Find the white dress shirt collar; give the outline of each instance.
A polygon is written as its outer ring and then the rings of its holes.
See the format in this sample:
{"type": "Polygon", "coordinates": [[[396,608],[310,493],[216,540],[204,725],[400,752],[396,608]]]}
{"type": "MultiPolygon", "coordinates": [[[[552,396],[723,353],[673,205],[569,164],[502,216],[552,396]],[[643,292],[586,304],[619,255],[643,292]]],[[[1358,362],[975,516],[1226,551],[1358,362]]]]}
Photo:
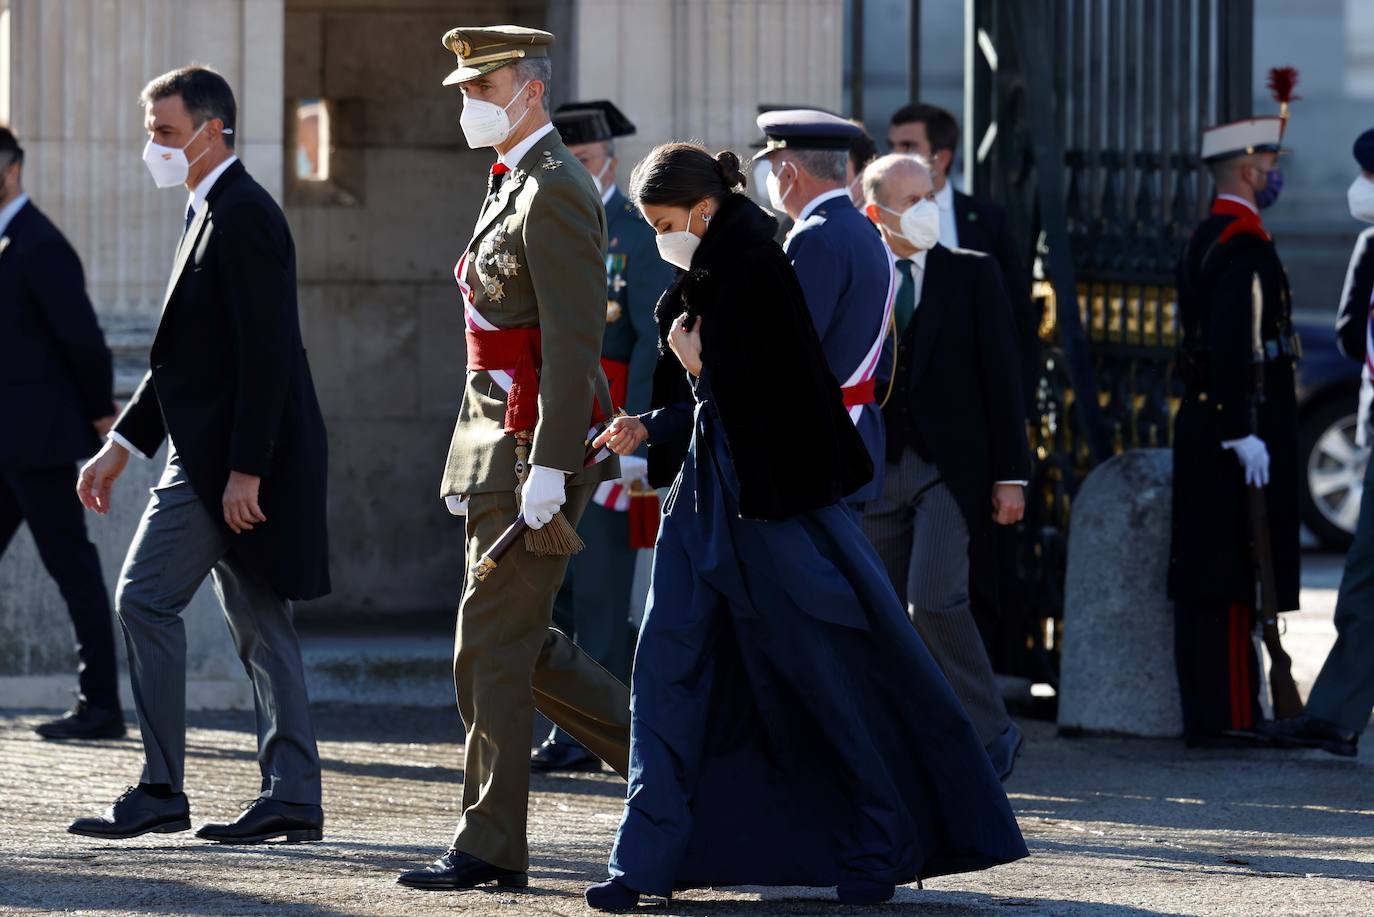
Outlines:
{"type": "Polygon", "coordinates": [[[520,162],[525,156],[541,139],[554,130],[554,125],[550,122],[535,131],[514,147],[499,157],[498,161],[510,169],[516,169],[520,162]]]}
{"type": "Polygon", "coordinates": [[[188,203],[189,208],[195,213],[199,213],[209,194],[218,180],[229,167],[238,161],[238,156],[231,154],[226,160],[204,177],[190,193],[188,203]]]}
{"type": "Polygon", "coordinates": [[[1216,195],[1218,200],[1225,200],[1240,204],[1244,206],[1257,215],[1259,215],[1259,211],[1257,207],[1245,199],[1241,197],[1227,193],[1220,193],[1216,195]]]}
{"type": "Polygon", "coordinates": [[[829,200],[840,197],[849,198],[849,193],[847,187],[841,187],[822,193],[811,200],[801,211],[797,219],[798,223],[804,222],[820,205],[829,200]]]}
{"type": "Polygon", "coordinates": [[[1,210],[0,208],[0,236],[4,235],[13,219],[24,206],[29,202],[29,196],[25,193],[21,193],[1,210]]]}
{"type": "Polygon", "coordinates": [[[936,192],[935,201],[939,209],[939,218],[940,228],[939,241],[947,247],[956,249],[959,245],[959,238],[957,220],[954,205],[954,187],[947,178],[942,188],[936,192]]]}
{"type": "Polygon", "coordinates": [[[935,202],[941,211],[952,211],[954,204],[954,189],[952,183],[946,180],[942,188],[935,192],[935,202]]]}
{"type": "Polygon", "coordinates": [[[602,194],[603,207],[608,205],[617,190],[617,185],[613,182],[602,194]]]}

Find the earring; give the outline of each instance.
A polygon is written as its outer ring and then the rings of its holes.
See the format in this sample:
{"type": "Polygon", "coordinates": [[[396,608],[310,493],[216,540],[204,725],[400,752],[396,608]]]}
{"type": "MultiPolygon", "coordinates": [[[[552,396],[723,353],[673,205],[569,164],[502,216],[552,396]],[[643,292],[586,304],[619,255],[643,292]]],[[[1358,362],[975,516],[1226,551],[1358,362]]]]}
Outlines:
{"type": "Polygon", "coordinates": [[[709,223],[711,218],[711,214],[703,212],[702,217],[702,221],[705,223],[709,223]]]}

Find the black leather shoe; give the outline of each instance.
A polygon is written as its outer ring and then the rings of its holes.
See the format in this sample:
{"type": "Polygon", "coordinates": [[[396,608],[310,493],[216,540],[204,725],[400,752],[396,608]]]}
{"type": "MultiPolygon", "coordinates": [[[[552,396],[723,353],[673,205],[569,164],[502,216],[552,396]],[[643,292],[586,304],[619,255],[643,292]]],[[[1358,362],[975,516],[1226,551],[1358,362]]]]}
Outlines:
{"type": "Polygon", "coordinates": [[[593,772],[601,770],[601,763],[597,757],[576,743],[547,740],[531,754],[531,771],[542,773],[564,771],[593,772]]]}
{"type": "Polygon", "coordinates": [[[290,803],[266,798],[258,798],[248,805],[235,821],[227,824],[208,823],[196,832],[196,837],[224,844],[254,844],[278,838],[290,843],[322,840],[324,819],[320,805],[290,803]]]}
{"type": "Polygon", "coordinates": [[[489,864],[469,854],[451,849],[429,866],[404,873],[398,877],[398,883],[411,888],[445,890],[469,889],[494,881],[500,888],[525,888],[528,884],[528,873],[506,870],[489,864]]]}
{"type": "Polygon", "coordinates": [[[1270,728],[1271,734],[1281,743],[1290,747],[1316,748],[1337,756],[1354,757],[1358,755],[1358,734],[1341,730],[1337,725],[1323,719],[1304,714],[1294,718],[1274,722],[1270,728]]]}
{"type": "Polygon", "coordinates": [[[102,816],[75,820],[68,828],[69,833],[89,837],[107,839],[129,839],[149,833],[172,833],[190,829],[189,801],[183,792],[168,799],[159,799],[136,787],[129,787],[102,816]]]}
{"type": "Polygon", "coordinates": [[[73,709],[58,719],[35,726],[35,732],[47,740],[80,740],[115,739],[124,737],[126,732],[121,710],[110,710],[93,707],[81,700],[73,709]]]}

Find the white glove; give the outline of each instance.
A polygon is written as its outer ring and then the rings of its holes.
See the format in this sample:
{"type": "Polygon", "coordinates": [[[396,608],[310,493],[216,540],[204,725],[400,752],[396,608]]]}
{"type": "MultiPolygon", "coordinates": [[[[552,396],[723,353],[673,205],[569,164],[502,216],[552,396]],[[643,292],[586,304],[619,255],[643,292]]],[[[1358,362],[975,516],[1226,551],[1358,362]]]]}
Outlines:
{"type": "Polygon", "coordinates": [[[626,485],[645,479],[647,475],[647,459],[639,455],[620,456],[620,465],[622,472],[622,480],[626,485]]]}
{"type": "Polygon", "coordinates": [[[445,505],[450,514],[457,516],[466,516],[468,509],[468,500],[464,497],[460,495],[450,495],[445,498],[445,505]]]}
{"type": "Polygon", "coordinates": [[[1269,454],[1265,443],[1255,435],[1249,435],[1241,439],[1222,442],[1223,448],[1233,450],[1245,470],[1245,481],[1248,486],[1263,487],[1269,485],[1269,454]]]}
{"type": "Polygon", "coordinates": [[[521,490],[522,516],[531,529],[538,530],[548,523],[566,500],[565,487],[566,474],[559,470],[533,464],[521,490]]]}

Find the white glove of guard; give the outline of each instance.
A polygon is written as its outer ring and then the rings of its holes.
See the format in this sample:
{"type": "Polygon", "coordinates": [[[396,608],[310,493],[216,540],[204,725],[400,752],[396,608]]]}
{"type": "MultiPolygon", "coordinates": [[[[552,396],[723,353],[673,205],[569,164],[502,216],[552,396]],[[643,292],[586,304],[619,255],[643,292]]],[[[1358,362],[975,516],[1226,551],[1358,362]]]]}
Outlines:
{"type": "Polygon", "coordinates": [[[522,516],[531,529],[538,530],[548,523],[564,503],[566,498],[565,491],[566,474],[559,470],[533,464],[521,490],[521,508],[522,516]]]}
{"type": "Polygon", "coordinates": [[[468,500],[460,495],[450,495],[445,498],[445,504],[448,511],[455,516],[466,516],[468,509],[468,500]]]}
{"type": "Polygon", "coordinates": [[[1269,485],[1270,475],[1269,471],[1270,457],[1265,443],[1254,434],[1237,440],[1223,441],[1222,447],[1234,451],[1245,471],[1245,481],[1248,486],[1263,487],[1269,485]]]}
{"type": "Polygon", "coordinates": [[[647,478],[647,458],[635,455],[621,456],[619,460],[622,473],[622,481],[627,485],[647,478]]]}

